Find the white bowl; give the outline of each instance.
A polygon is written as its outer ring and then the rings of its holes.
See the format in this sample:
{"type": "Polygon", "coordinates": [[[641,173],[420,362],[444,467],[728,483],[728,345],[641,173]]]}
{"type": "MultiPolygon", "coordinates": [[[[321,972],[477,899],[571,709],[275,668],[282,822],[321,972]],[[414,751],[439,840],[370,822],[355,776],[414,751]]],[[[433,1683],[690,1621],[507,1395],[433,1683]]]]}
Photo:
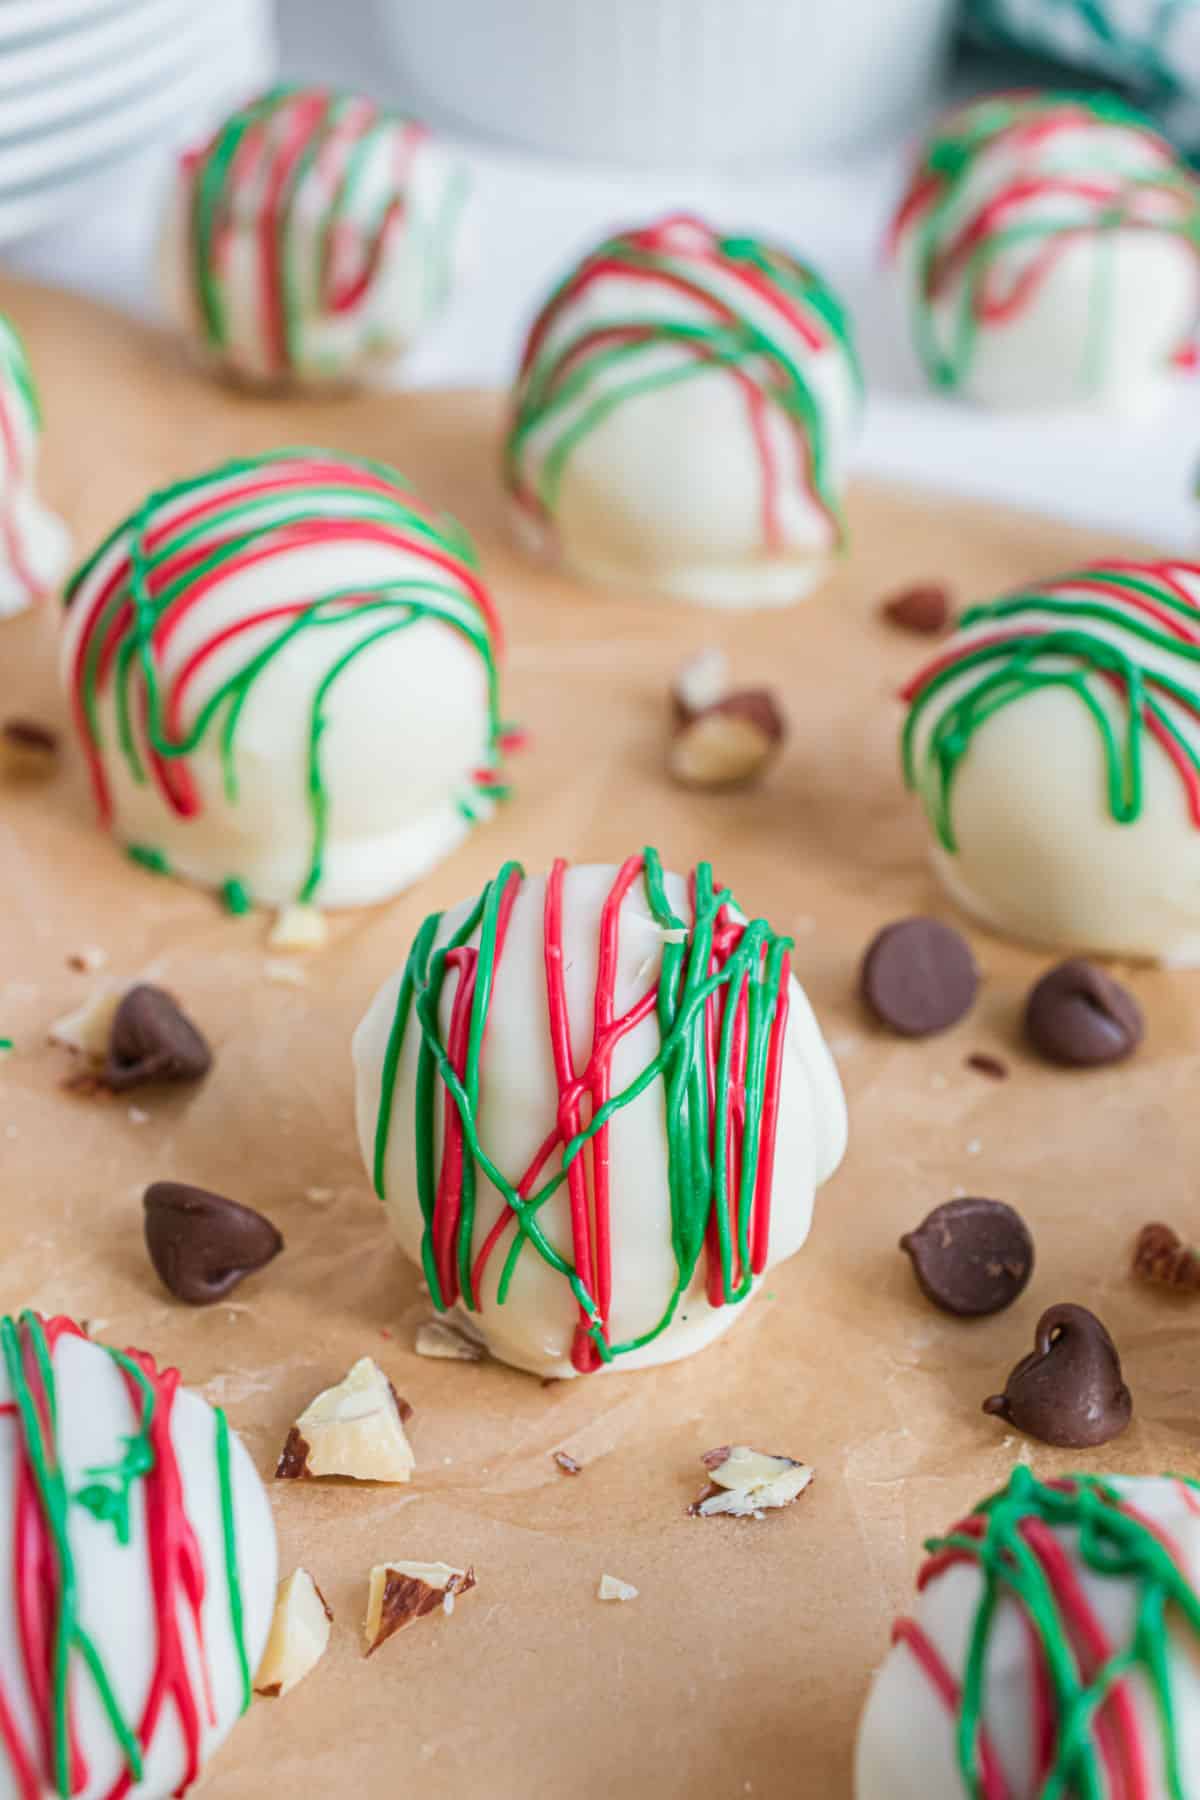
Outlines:
{"type": "Polygon", "coordinates": [[[379,0],[380,15],[404,73],[426,112],[486,135],[555,153],[623,163],[715,166],[747,159],[806,153],[828,154],[878,138],[913,120],[932,87],[957,13],[957,0],[602,0],[439,0],[436,6],[414,6],[410,0],[379,0]]]}
{"type": "MultiPolygon", "coordinates": [[[[124,54],[0,98],[0,154],[11,144],[34,141],[61,150],[80,123],[94,127],[102,116],[122,115],[146,96],[171,91],[198,71],[211,77],[220,62],[210,14],[189,11],[186,4],[177,12],[172,6],[163,6],[163,27],[146,41],[130,45],[124,54]]],[[[4,69],[4,57],[0,51],[0,80],[4,69]]]]}
{"type": "Polygon", "coordinates": [[[130,8],[137,0],[127,0],[124,7],[121,0],[0,0],[0,44],[21,41],[53,38],[85,21],[130,8]]]}
{"type": "MultiPolygon", "coordinates": [[[[159,42],[195,9],[192,0],[129,0],[128,4],[93,21],[86,19],[37,40],[8,43],[0,36],[0,96],[4,97],[0,123],[4,123],[10,95],[22,94],[79,75],[105,76],[115,62],[142,49],[149,43],[159,42]]],[[[0,0],[0,19],[4,18],[4,0],[0,0]]]]}
{"type": "MultiPolygon", "coordinates": [[[[163,19],[163,31],[135,68],[132,53],[67,81],[0,99],[0,242],[28,236],[75,210],[120,203],[116,184],[121,171],[159,151],[162,156],[212,125],[223,112],[269,82],[275,66],[272,0],[208,0],[202,9],[192,0],[153,0],[163,19]],[[75,97],[61,117],[62,89],[75,97]]],[[[0,72],[9,49],[0,36],[0,72]]],[[[0,0],[1,21],[14,0],[0,0]]]]}

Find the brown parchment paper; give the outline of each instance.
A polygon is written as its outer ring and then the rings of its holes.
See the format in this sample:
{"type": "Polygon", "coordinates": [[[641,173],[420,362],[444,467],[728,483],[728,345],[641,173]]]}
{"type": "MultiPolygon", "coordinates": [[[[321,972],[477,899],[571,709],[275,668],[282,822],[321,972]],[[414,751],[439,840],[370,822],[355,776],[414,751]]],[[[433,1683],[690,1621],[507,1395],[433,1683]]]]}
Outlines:
{"type": "MultiPolygon", "coordinates": [[[[995,1484],[1028,1448],[980,1412],[1051,1302],[1075,1299],[1099,1310],[1122,1348],[1136,1423],[1096,1467],[1200,1471],[1199,1308],[1134,1286],[1127,1273],[1130,1238],[1149,1215],[1195,1229],[1200,1168],[1200,975],[1132,972],[1150,1027],[1138,1061],[1114,1072],[1062,1075],[1035,1064],[1016,1035],[1022,997],[1043,959],[972,932],[987,981],[972,1018],[924,1045],[889,1040],[865,1021],[854,998],[859,954],[879,924],[912,909],[948,910],[925,867],[923,826],[897,780],[895,688],[928,647],[877,622],[879,593],[916,577],[947,576],[965,600],[1113,547],[1050,524],[931,498],[862,490],[854,497],[855,551],[834,585],[798,611],[731,618],[588,593],[528,567],[509,551],[494,470],[500,403],[469,394],[390,396],[318,404],[251,401],[192,374],[168,342],[80,301],[2,281],[0,300],[27,335],[47,409],[44,490],[69,520],[81,552],[151,486],[224,457],[293,442],[324,444],[390,459],[476,533],[511,636],[506,708],[532,731],[511,805],[414,893],[375,911],[340,916],[297,987],[269,979],[265,915],[230,920],[209,897],[130,867],[92,825],[78,757],[48,787],[0,787],[0,1030],[18,1043],[0,1070],[0,1302],[91,1318],[98,1336],[147,1346],[228,1411],[266,1477],[297,1409],[363,1353],[375,1354],[413,1405],[418,1472],[410,1490],[296,1483],[272,1490],[284,1569],[305,1562],[337,1614],[331,1650],[317,1672],[284,1701],[257,1701],[206,1780],[213,1800],[268,1795],[574,1796],[835,1797],[847,1795],[855,1715],[926,1536],[995,1484]],[[505,857],[618,859],[650,840],[676,868],[710,855],[744,904],[797,934],[796,963],[841,1063],[853,1120],[847,1164],[819,1198],[813,1238],[719,1344],[682,1365],[548,1386],[507,1369],[418,1359],[413,1328],[428,1312],[364,1178],[353,1138],[349,1035],[426,912],[474,892],[505,857]],[[215,1044],[215,1073],[191,1093],[82,1098],[63,1089],[70,1058],[46,1044],[47,1028],[101,980],[148,974],[177,991],[215,1044]],[[739,678],[777,683],[792,719],[787,752],[760,789],[728,796],[680,793],[663,776],[667,683],[683,656],[708,641],[728,644],[739,678]],[[265,1210],[285,1232],[287,1253],[224,1305],[192,1311],[159,1288],[141,1244],[140,1191],[170,1175],[229,1192],[265,1210]],[[938,1315],[919,1298],[896,1238],[956,1189],[1003,1197],[1020,1206],[1037,1236],[1032,1286],[1007,1314],[968,1326],[938,1315]],[[816,1465],[816,1484],[798,1506],[758,1522],[687,1519],[705,1448],[733,1439],[791,1453],[816,1465]],[[413,1628],[364,1663],[360,1633],[369,1565],[396,1556],[474,1564],[480,1586],[453,1614],[413,1628]],[[602,1606],[594,1595],[605,1570],[639,1587],[635,1603],[602,1606]],[[1002,1056],[1012,1078],[994,1082],[964,1066],[972,1050],[1002,1056]],[[71,971],[68,955],[96,944],[110,959],[102,977],[71,971]],[[572,1480],[550,1460],[560,1448],[585,1466],[572,1480]]],[[[61,722],[50,610],[0,627],[0,710],[61,722]]],[[[1041,1470],[1077,1466],[1078,1457],[1034,1449],[1041,1470]]]]}

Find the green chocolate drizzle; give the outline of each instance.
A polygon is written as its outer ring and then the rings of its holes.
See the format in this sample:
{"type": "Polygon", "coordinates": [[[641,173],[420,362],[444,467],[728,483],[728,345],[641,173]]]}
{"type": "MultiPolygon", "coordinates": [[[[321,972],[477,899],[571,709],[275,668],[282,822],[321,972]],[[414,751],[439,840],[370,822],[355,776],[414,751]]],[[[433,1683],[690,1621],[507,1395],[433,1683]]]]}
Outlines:
{"type": "Polygon", "coordinates": [[[1108,810],[1116,823],[1129,824],[1141,817],[1144,801],[1145,739],[1149,732],[1172,759],[1183,780],[1196,818],[1200,802],[1200,749],[1197,744],[1200,709],[1200,610],[1157,578],[1154,564],[1139,568],[1095,568],[967,610],[960,622],[963,630],[995,623],[997,641],[955,641],[950,655],[914,683],[905,697],[912,700],[902,734],[902,765],[908,786],[920,789],[940,844],[951,853],[957,849],[952,810],[954,780],[979,730],[993,716],[1035,692],[1054,688],[1072,694],[1091,716],[1103,749],[1108,810]],[[1138,652],[1143,643],[1180,662],[1180,675],[1169,674],[1138,652]],[[1159,619],[1178,617],[1193,636],[1180,637],[1159,619]],[[922,750],[917,743],[928,715],[935,714],[922,750]],[[1161,617],[1138,607],[1137,597],[1149,602],[1161,617]],[[1114,695],[1120,696],[1120,720],[1114,717],[1114,695]],[[1119,634],[1116,640],[1100,633],[1097,625],[1119,634]],[[1082,582],[1090,591],[1071,591],[1082,582]]]}
{"type": "MultiPolygon", "coordinates": [[[[958,1763],[970,1800],[983,1800],[980,1748],[990,1654],[998,1607],[1007,1599],[1017,1603],[1032,1623],[1043,1657],[1057,1728],[1053,1765],[1038,1793],[1038,1800],[1103,1800],[1110,1791],[1095,1730],[1097,1715],[1119,1684],[1137,1674],[1146,1682],[1160,1728],[1168,1800],[1189,1800],[1180,1761],[1178,1705],[1171,1678],[1168,1618],[1194,1657],[1200,1656],[1200,1596],[1162,1538],[1131,1510],[1117,1488],[1097,1475],[1073,1475],[1061,1483],[1040,1482],[1028,1468],[1018,1467],[1005,1490],[982,1504],[977,1513],[987,1524],[982,1539],[961,1531],[925,1544],[933,1558],[958,1555],[979,1566],[984,1586],[972,1623],[957,1725],[958,1763]],[[1068,1537],[1076,1556],[1095,1577],[1134,1584],[1136,1607],[1132,1634],[1087,1679],[1082,1675],[1065,1608],[1027,1534],[1030,1519],[1068,1537]]],[[[1182,1485],[1200,1495],[1200,1484],[1187,1479],[1182,1485]]]]}
{"type": "MultiPolygon", "coordinates": [[[[94,552],[67,584],[66,604],[74,604],[107,552],[122,538],[128,543],[129,568],[97,619],[78,677],[78,711],[94,760],[103,751],[99,701],[103,660],[119,638],[108,679],[116,686],[116,727],[120,750],[132,778],[143,785],[149,778],[134,717],[138,675],[146,699],[145,743],[162,764],[183,763],[208,738],[218,746],[225,799],[235,805],[239,794],[238,723],[260,677],[298,637],[313,633],[331,636],[331,660],[313,694],[308,721],[305,784],[312,833],[310,861],[297,898],[307,903],[317,895],[324,872],[330,807],[321,754],[329,697],[339,678],[365,652],[423,620],[437,620],[467,641],[485,666],[488,698],[488,732],[484,760],[487,791],[462,800],[463,816],[477,820],[505,790],[489,778],[500,767],[505,728],[500,719],[498,653],[491,621],[483,607],[474,548],[457,522],[425,514],[394,470],[371,460],[300,448],[242,460],[156,492],[94,552]],[[395,532],[412,547],[396,553],[428,558],[428,574],[333,589],[304,598],[294,615],[264,627],[271,635],[207,696],[188,728],[173,735],[155,649],[155,632],[199,580],[233,576],[249,557],[295,554],[290,531],[343,531],[349,541],[360,524],[365,538],[375,531],[395,532]],[[285,490],[254,491],[273,465],[287,467],[314,463],[312,480],[285,490]],[[163,526],[164,510],[206,502],[209,491],[223,488],[199,520],[163,526]],[[161,570],[183,554],[184,571],[162,580],[161,570]],[[362,633],[347,647],[343,639],[353,631],[362,633]]],[[[167,871],[161,852],[138,845],[127,853],[148,868],[167,871]]],[[[249,891],[234,875],[225,884],[226,900],[249,891]]]]}
{"type": "Polygon", "coordinates": [[[1172,216],[1155,217],[1151,228],[1200,248],[1200,188],[1186,167],[1135,165],[1125,172],[1110,147],[1074,149],[1070,160],[1037,146],[1012,178],[1031,187],[1009,224],[1004,191],[985,197],[974,222],[984,227],[956,270],[958,297],[942,343],[934,310],[947,246],[965,224],[960,216],[964,191],[974,175],[978,160],[1007,135],[1029,127],[1079,124],[1127,130],[1168,148],[1146,116],[1111,92],[1000,95],[957,109],[928,143],[895,226],[896,239],[913,230],[916,304],[913,311],[914,346],[932,382],[947,389],[960,386],[970,371],[982,325],[983,294],[993,267],[1012,255],[1040,257],[1086,232],[1096,243],[1086,360],[1091,390],[1100,385],[1112,303],[1114,234],[1130,227],[1139,201],[1146,193],[1172,195],[1185,204],[1172,216]],[[1071,207],[1058,216],[1045,207],[1059,198],[1052,185],[1054,179],[1123,174],[1120,192],[1106,205],[1094,199],[1085,222],[1071,207]]]}
{"type": "MultiPolygon", "coordinates": [[[[503,1305],[520,1255],[527,1245],[569,1284],[600,1360],[608,1363],[653,1341],[668,1328],[695,1273],[714,1219],[724,1301],[742,1301],[754,1286],[749,1226],[760,1169],[768,1055],[788,980],[787,954],[793,940],[778,935],[761,919],[749,921],[734,942],[722,936],[734,898],[714,884],[711,865],[702,862],[695,871],[695,919],[691,925],[676,913],[667,896],[659,854],[647,848],[641,861],[641,884],[651,917],[666,932],[655,1008],[661,1035],[659,1051],[630,1083],[597,1108],[586,1125],[559,1147],[558,1167],[530,1192],[498,1167],[479,1135],[482,1050],[498,965],[498,924],[507,888],[524,877],[520,865],[507,862],[445,943],[437,944],[442,915],[432,914],[419,931],[402,976],[382,1072],[374,1149],[374,1184],[380,1199],[386,1198],[388,1146],[395,1117],[399,1062],[413,1021],[420,1033],[413,1119],[419,1200],[424,1222],[422,1265],[435,1306],[443,1311],[450,1303],[433,1245],[440,1187],[435,1163],[436,1115],[447,1093],[457,1111],[465,1143],[456,1257],[458,1289],[467,1308],[478,1310],[473,1271],[478,1173],[496,1186],[516,1225],[496,1298],[503,1305]],[[566,1184],[571,1166],[612,1118],[656,1083],[661,1093],[669,1153],[670,1224],[676,1276],[664,1313],[649,1330],[629,1342],[609,1344],[597,1295],[589,1288],[587,1272],[553,1246],[539,1218],[546,1202],[566,1184]],[[465,1064],[461,1075],[451,1061],[438,1016],[451,958],[478,935],[478,956],[465,1064]],[[726,1155],[730,1096],[743,1092],[745,1125],[736,1193],[731,1191],[726,1155]],[[714,1071],[708,1042],[709,1000],[724,1001],[714,1071]],[[741,996],[747,999],[745,1052],[735,1067],[732,1040],[741,996]]],[[[600,1056],[594,1044],[590,1072],[600,1056]]]]}
{"type": "MultiPolygon", "coordinates": [[[[784,251],[746,236],[717,236],[695,221],[670,220],[605,241],[553,290],[534,325],[516,391],[514,411],[505,448],[505,483],[519,496],[528,489],[541,512],[552,517],[568,462],[579,445],[607,416],[636,397],[721,369],[739,373],[797,428],[808,448],[813,496],[834,523],[839,544],[845,545],[846,529],[831,462],[825,403],[810,381],[799,328],[763,304],[761,290],[770,289],[807,322],[823,347],[836,346],[861,402],[862,377],[848,313],[815,271],[784,251]],[[570,338],[546,349],[542,340],[577,295],[596,278],[605,283],[623,277],[652,295],[657,285],[678,306],[675,318],[650,304],[588,317],[570,338]],[[753,279],[740,312],[735,278],[732,297],[721,277],[740,271],[753,279]],[[549,444],[533,478],[530,437],[549,428],[549,444]],[[677,238],[679,226],[704,235],[703,252],[677,238]],[[713,304],[711,318],[690,317],[707,299],[713,304]],[[699,291],[674,294],[671,283],[680,280],[699,291]],[[664,366],[663,349],[676,353],[664,366]]],[[[764,466],[764,483],[772,484],[772,473],[764,466]]]]}

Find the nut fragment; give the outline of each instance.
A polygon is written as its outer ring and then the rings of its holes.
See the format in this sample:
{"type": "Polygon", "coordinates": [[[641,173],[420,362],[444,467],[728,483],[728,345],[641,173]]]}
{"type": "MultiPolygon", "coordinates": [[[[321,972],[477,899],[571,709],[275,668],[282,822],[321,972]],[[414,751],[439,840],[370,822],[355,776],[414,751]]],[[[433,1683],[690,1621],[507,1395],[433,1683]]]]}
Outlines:
{"type": "Polygon", "coordinates": [[[621,1602],[630,1601],[637,1598],[639,1591],[635,1586],[605,1572],[600,1579],[597,1594],[598,1600],[621,1602]]]}
{"type": "Polygon", "coordinates": [[[1154,1221],[1143,1226],[1136,1241],[1133,1262],[1133,1274],[1150,1283],[1189,1293],[1200,1292],[1200,1253],[1182,1240],[1172,1227],[1154,1221]]]}
{"type": "Polygon", "coordinates": [[[881,614],[891,623],[902,629],[919,634],[934,635],[944,630],[950,621],[954,608],[949,590],[942,584],[934,582],[917,584],[893,594],[881,604],[881,614]]]}
{"type": "Polygon", "coordinates": [[[768,690],[760,689],[735,692],[700,711],[686,715],[677,729],[668,754],[668,769],[673,778],[686,787],[716,789],[742,784],[760,775],[779,748],[785,735],[785,720],[776,700],[768,690]]]}
{"type": "Polygon", "coordinates": [[[342,1476],[361,1481],[408,1483],[415,1467],[415,1458],[404,1428],[412,1409],[400,1399],[385,1373],[372,1358],[363,1357],[351,1369],[341,1383],[318,1394],[297,1420],[287,1438],[276,1469],[276,1479],[342,1476]]]}
{"type": "Polygon", "coordinates": [[[272,1624],[266,1647],[255,1678],[255,1691],[264,1696],[281,1697],[297,1685],[316,1665],[328,1646],[333,1615],[310,1574],[302,1567],[279,1583],[272,1624]]]}
{"type": "Polygon", "coordinates": [[[292,904],[282,908],[276,916],[267,939],[269,947],[276,950],[293,951],[311,951],[323,947],[328,938],[328,925],[324,914],[314,907],[303,904],[292,904]]]}
{"type": "Polygon", "coordinates": [[[724,651],[715,646],[708,646],[687,660],[678,670],[672,685],[671,695],[676,721],[681,723],[717,704],[728,695],[730,688],[728,659],[724,651]]]}
{"type": "Polygon", "coordinates": [[[710,1516],[718,1514],[760,1517],[765,1510],[790,1505],[808,1488],[815,1476],[812,1468],[789,1457],[758,1451],[746,1446],[723,1446],[705,1453],[701,1460],[711,1476],[709,1484],[688,1509],[691,1516],[710,1516]]]}
{"type": "Polygon", "coordinates": [[[97,1065],[105,1059],[117,1010],[123,997],[123,991],[119,986],[103,984],[91,993],[82,1005],[52,1024],[49,1034],[51,1043],[81,1055],[97,1065]]]}
{"type": "Polygon", "coordinates": [[[67,958],[67,964],[73,971],[92,974],[99,972],[107,964],[107,952],[100,946],[87,946],[80,950],[69,954],[67,958]]]}
{"type": "Polygon", "coordinates": [[[482,1360],[484,1353],[483,1346],[461,1330],[441,1319],[423,1321],[416,1329],[415,1348],[417,1353],[428,1358],[474,1362],[482,1360]]]}
{"type": "Polygon", "coordinates": [[[365,1655],[369,1656],[392,1635],[419,1619],[441,1609],[448,1617],[453,1611],[456,1597],[476,1586],[473,1568],[457,1569],[443,1563],[393,1562],[375,1566],[371,1569],[367,1611],[364,1623],[365,1655]]]}
{"type": "Polygon", "coordinates": [[[9,718],[0,725],[0,774],[12,780],[42,780],[53,774],[57,766],[60,740],[55,731],[35,721],[23,718],[9,718]]]}

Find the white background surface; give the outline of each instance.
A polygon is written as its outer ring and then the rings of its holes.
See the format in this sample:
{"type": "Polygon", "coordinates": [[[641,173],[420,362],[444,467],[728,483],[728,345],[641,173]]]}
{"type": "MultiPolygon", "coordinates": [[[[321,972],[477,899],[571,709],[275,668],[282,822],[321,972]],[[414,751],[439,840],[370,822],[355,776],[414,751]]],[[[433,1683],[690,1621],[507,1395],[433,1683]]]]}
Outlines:
{"type": "MultiPolygon", "coordinates": [[[[513,367],[523,329],[548,283],[603,231],[669,210],[694,209],[725,227],[777,235],[820,266],[845,295],[857,320],[871,400],[857,465],[871,472],[1023,505],[1100,527],[1127,530],[1174,551],[1200,551],[1200,508],[1189,493],[1200,458],[1200,380],[1183,381],[1168,411],[1145,421],[983,414],[925,391],[891,306],[879,250],[884,225],[904,178],[909,146],[896,145],[825,170],[762,170],[737,177],[610,171],[544,163],[508,151],[463,147],[475,178],[473,268],[446,317],[413,355],[405,380],[420,385],[505,384],[513,367]]],[[[22,272],[79,288],[146,315],[155,311],[151,266],[154,225],[165,175],[164,157],[130,170],[91,214],[5,252],[4,262],[22,272]]],[[[284,74],[361,86],[380,97],[404,103],[406,86],[378,30],[374,0],[281,0],[284,74]]]]}

